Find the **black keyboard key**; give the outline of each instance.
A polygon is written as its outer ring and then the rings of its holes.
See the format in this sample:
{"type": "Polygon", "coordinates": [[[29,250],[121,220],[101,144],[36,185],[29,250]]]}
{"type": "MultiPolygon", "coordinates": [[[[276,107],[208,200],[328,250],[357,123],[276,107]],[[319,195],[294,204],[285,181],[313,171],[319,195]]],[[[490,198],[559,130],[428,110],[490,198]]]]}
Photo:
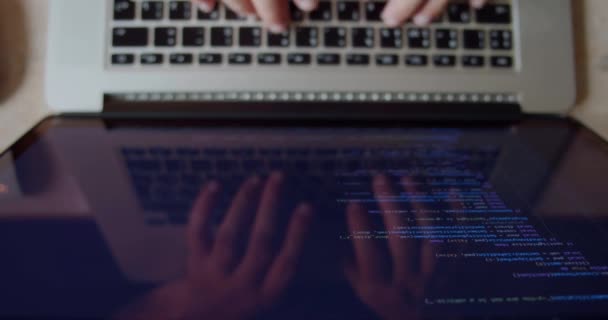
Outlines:
{"type": "Polygon", "coordinates": [[[142,20],[159,20],[163,19],[164,7],[164,3],[161,1],[143,1],[141,5],[141,12],[142,20]]]}
{"type": "Polygon", "coordinates": [[[228,56],[228,60],[229,64],[238,65],[247,65],[252,63],[252,58],[251,54],[243,53],[230,53],[228,56]]]}
{"type": "Polygon", "coordinates": [[[398,55],[392,54],[379,54],[377,55],[376,56],[376,64],[380,66],[394,66],[399,64],[399,59],[398,55]]]}
{"type": "Polygon", "coordinates": [[[222,60],[222,55],[218,53],[203,53],[199,54],[199,64],[204,65],[213,65],[222,64],[223,58],[222,60]]]}
{"type": "Polygon", "coordinates": [[[403,34],[401,28],[380,28],[380,44],[382,48],[402,48],[403,44],[403,34]]]}
{"type": "Polygon", "coordinates": [[[326,27],[324,30],[324,44],[326,47],[337,48],[342,48],[346,46],[346,38],[347,32],[346,28],[342,27],[326,27]]]}
{"type": "Polygon", "coordinates": [[[278,65],[282,63],[281,55],[277,53],[262,53],[258,54],[258,64],[263,65],[278,65]]]}
{"type": "Polygon", "coordinates": [[[375,40],[374,37],[374,28],[363,28],[357,27],[351,29],[352,35],[352,46],[356,48],[373,48],[375,40]]]}
{"type": "Polygon", "coordinates": [[[200,20],[218,20],[220,16],[219,5],[216,4],[212,11],[208,12],[205,12],[201,10],[197,10],[197,19],[200,20]]]}
{"type": "Polygon", "coordinates": [[[296,27],[296,45],[299,47],[318,47],[318,27],[296,27]]]}
{"type": "Polygon", "coordinates": [[[112,64],[115,65],[130,65],[134,63],[135,59],[135,58],[134,54],[112,54],[111,59],[112,64]]]}
{"type": "Polygon", "coordinates": [[[176,45],[177,39],[177,29],[173,27],[160,27],[155,29],[155,46],[164,47],[172,47],[176,45]]]}
{"type": "Polygon", "coordinates": [[[386,5],[386,1],[370,1],[365,4],[365,8],[366,20],[369,21],[380,21],[382,20],[381,15],[386,5]]]}
{"type": "Polygon", "coordinates": [[[205,42],[205,29],[201,27],[184,27],[182,34],[183,35],[182,40],[183,46],[190,47],[194,47],[203,46],[205,42]]]}
{"type": "Polygon", "coordinates": [[[158,54],[149,53],[145,54],[140,55],[140,63],[143,65],[158,65],[163,63],[164,58],[162,54],[158,54]]]}
{"type": "Polygon", "coordinates": [[[191,54],[177,53],[172,53],[174,54],[170,54],[170,58],[169,59],[171,64],[176,65],[183,65],[192,64],[193,60],[193,55],[191,54]]]}
{"type": "Polygon", "coordinates": [[[462,64],[464,67],[468,67],[479,68],[484,66],[485,64],[485,58],[484,56],[474,55],[466,55],[462,57],[462,64]]]}
{"type": "Polygon", "coordinates": [[[338,18],[342,21],[360,21],[360,5],[359,1],[338,1],[337,4],[338,18]]]}
{"type": "Polygon", "coordinates": [[[133,47],[148,46],[148,28],[143,28],[138,27],[136,28],[113,28],[113,38],[112,42],[113,46],[118,47],[133,47]]]}
{"type": "Polygon", "coordinates": [[[495,56],[491,57],[491,63],[493,67],[500,68],[511,68],[513,65],[513,60],[511,57],[507,56],[495,56]]]}
{"type": "Polygon", "coordinates": [[[291,20],[295,22],[298,22],[303,20],[304,16],[303,12],[297,7],[293,1],[289,1],[289,8],[291,20]]]}
{"type": "Polygon", "coordinates": [[[427,66],[428,64],[428,56],[424,55],[416,54],[410,54],[405,56],[405,64],[409,66],[427,66]]]}
{"type": "Polygon", "coordinates": [[[469,49],[476,50],[480,50],[485,49],[485,31],[481,30],[464,30],[463,33],[464,48],[469,49]]]}
{"type": "Polygon", "coordinates": [[[435,55],[433,58],[434,65],[438,67],[452,67],[456,65],[456,57],[453,55],[435,55]]]}
{"type": "Polygon", "coordinates": [[[114,3],[114,15],[113,13],[114,20],[131,20],[135,19],[135,1],[129,0],[115,0],[114,3]]]}
{"type": "Polygon", "coordinates": [[[261,28],[257,27],[241,27],[239,30],[239,45],[243,47],[260,47],[262,39],[262,32],[261,28]]]}
{"type": "Polygon", "coordinates": [[[436,47],[440,49],[458,49],[458,31],[454,29],[436,29],[435,33],[436,47]]]}
{"type": "Polygon", "coordinates": [[[218,47],[229,47],[233,45],[233,36],[234,30],[230,27],[211,27],[211,46],[218,47]]]}
{"type": "Polygon", "coordinates": [[[471,10],[470,6],[466,3],[452,3],[448,5],[447,11],[448,21],[455,23],[467,23],[471,22],[471,10]]]}
{"type": "Polygon", "coordinates": [[[477,22],[482,23],[505,24],[511,23],[511,9],[510,5],[506,4],[489,4],[480,9],[476,10],[476,16],[477,22]]]}
{"type": "Polygon", "coordinates": [[[192,5],[191,1],[171,1],[169,4],[169,18],[172,20],[188,20],[191,18],[192,10],[192,5]]]}
{"type": "Polygon", "coordinates": [[[509,30],[490,30],[490,47],[495,50],[511,50],[513,46],[512,32],[509,30]]]}
{"type": "Polygon", "coordinates": [[[289,32],[277,33],[269,33],[271,32],[267,33],[268,45],[270,47],[289,47],[290,45],[290,34],[289,32]]]}
{"type": "Polygon", "coordinates": [[[410,28],[407,30],[408,44],[410,48],[421,49],[426,49],[430,47],[430,30],[427,28],[410,28]]]}
{"type": "Polygon", "coordinates": [[[289,53],[287,57],[288,63],[291,65],[309,65],[311,62],[311,56],[310,54],[298,53],[289,53]]]}
{"type": "Polygon", "coordinates": [[[318,54],[317,57],[317,64],[326,66],[329,65],[340,65],[341,63],[341,58],[340,54],[326,53],[322,54],[318,54]]]}
{"type": "Polygon", "coordinates": [[[346,57],[346,61],[348,65],[361,66],[365,66],[370,64],[370,56],[367,54],[347,54],[346,57]]]}
{"type": "Polygon", "coordinates": [[[333,17],[332,12],[332,3],[329,1],[321,1],[316,9],[309,14],[309,19],[313,21],[331,21],[333,17]]]}
{"type": "Polygon", "coordinates": [[[234,11],[229,8],[230,7],[225,6],[225,16],[226,20],[245,20],[246,18],[242,16],[241,16],[234,11]]]}

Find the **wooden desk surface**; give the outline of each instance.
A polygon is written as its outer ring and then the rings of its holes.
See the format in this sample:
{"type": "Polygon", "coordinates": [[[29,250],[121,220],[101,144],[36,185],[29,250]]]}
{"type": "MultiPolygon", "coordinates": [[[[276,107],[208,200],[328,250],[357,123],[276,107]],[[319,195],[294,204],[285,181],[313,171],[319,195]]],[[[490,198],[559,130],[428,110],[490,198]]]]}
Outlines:
{"type": "MultiPolygon", "coordinates": [[[[48,113],[44,96],[44,72],[48,1],[44,0],[0,0],[0,150],[3,150],[48,113]]],[[[608,0],[573,0],[576,40],[578,84],[578,102],[573,114],[608,139],[608,31],[608,0]]]]}

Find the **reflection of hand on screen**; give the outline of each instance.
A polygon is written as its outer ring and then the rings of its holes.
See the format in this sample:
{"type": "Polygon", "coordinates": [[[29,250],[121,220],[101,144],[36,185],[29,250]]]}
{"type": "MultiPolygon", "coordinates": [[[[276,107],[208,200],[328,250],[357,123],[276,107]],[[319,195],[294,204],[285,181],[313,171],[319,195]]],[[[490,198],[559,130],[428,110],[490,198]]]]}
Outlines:
{"type": "Polygon", "coordinates": [[[212,212],[218,200],[220,186],[216,183],[209,184],[203,191],[195,203],[187,231],[189,254],[186,277],[162,288],[151,294],[139,305],[124,313],[118,318],[141,319],[159,318],[180,319],[239,319],[250,318],[274,304],[286,288],[295,272],[307,230],[311,221],[312,211],[309,205],[301,204],[295,210],[289,222],[283,241],[279,241],[281,226],[278,219],[283,179],[282,174],[274,173],[264,185],[258,177],[251,178],[242,185],[213,237],[208,236],[212,223],[212,212]]]}
{"type": "MultiPolygon", "coordinates": [[[[422,298],[429,279],[435,269],[435,253],[433,247],[426,241],[421,242],[410,239],[403,239],[392,233],[407,224],[402,208],[390,199],[394,199],[397,193],[392,190],[389,179],[383,176],[377,176],[373,183],[374,196],[379,204],[385,228],[389,232],[387,241],[388,249],[381,247],[386,245],[383,239],[374,239],[357,237],[357,233],[370,231],[374,229],[369,213],[362,205],[353,202],[348,205],[347,212],[348,227],[351,235],[354,249],[354,262],[346,266],[346,275],[351,285],[358,297],[380,316],[385,319],[419,319],[419,314],[416,306],[422,298]]],[[[410,205],[419,223],[423,223],[424,208],[414,203],[410,205]]],[[[406,177],[402,182],[406,189],[413,188],[406,177]]]]}

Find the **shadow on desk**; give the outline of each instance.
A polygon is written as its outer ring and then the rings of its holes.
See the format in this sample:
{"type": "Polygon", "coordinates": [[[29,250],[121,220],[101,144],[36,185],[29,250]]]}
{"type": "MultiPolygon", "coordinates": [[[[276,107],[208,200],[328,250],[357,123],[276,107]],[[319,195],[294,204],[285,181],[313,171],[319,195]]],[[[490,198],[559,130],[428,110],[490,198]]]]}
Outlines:
{"type": "Polygon", "coordinates": [[[25,17],[24,6],[20,0],[0,0],[0,103],[9,98],[21,84],[24,78],[26,69],[28,36],[25,24],[25,17]]]}

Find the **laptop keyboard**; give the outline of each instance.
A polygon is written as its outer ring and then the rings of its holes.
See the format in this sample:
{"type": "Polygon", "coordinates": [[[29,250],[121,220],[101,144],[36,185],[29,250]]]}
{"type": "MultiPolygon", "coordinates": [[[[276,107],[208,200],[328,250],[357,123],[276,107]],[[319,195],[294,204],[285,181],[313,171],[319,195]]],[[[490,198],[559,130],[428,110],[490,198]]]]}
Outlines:
{"type": "Polygon", "coordinates": [[[317,10],[310,13],[301,12],[290,2],[291,17],[294,22],[289,31],[282,34],[270,34],[257,20],[242,18],[220,3],[211,14],[200,11],[189,1],[144,0],[108,0],[111,12],[108,60],[109,66],[119,68],[138,67],[142,68],[171,67],[181,70],[185,67],[231,66],[236,67],[259,66],[271,69],[289,66],[315,66],[325,68],[344,66],[363,67],[402,67],[411,68],[512,70],[515,64],[514,55],[513,11],[510,1],[496,1],[479,10],[472,9],[466,2],[451,2],[444,15],[427,27],[418,27],[409,22],[402,27],[390,28],[383,25],[380,15],[387,1],[321,1],[317,10]]]}

